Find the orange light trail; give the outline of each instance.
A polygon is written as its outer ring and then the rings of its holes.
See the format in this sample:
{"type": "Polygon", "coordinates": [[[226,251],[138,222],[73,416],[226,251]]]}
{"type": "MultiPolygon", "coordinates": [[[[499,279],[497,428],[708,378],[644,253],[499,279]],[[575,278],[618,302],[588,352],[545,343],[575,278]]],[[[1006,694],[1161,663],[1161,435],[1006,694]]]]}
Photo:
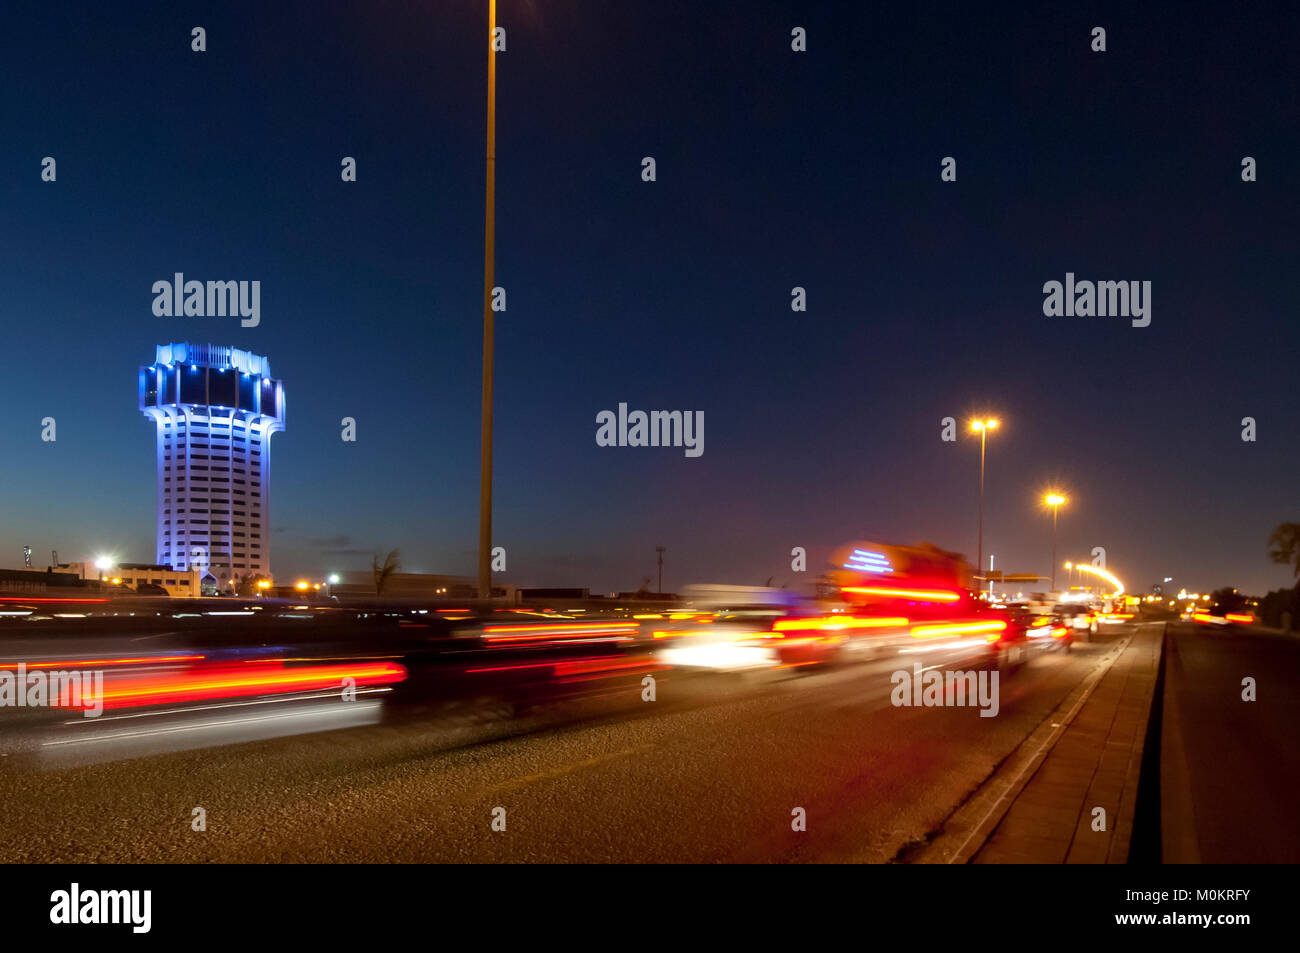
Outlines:
{"type": "Polygon", "coordinates": [[[483,639],[491,645],[510,644],[524,646],[554,644],[579,641],[625,641],[640,630],[640,624],[635,622],[606,620],[602,621],[565,621],[521,625],[509,624],[485,625],[483,639]]]}
{"type": "Polygon", "coordinates": [[[541,625],[493,625],[485,626],[484,631],[488,633],[504,632],[511,633],[521,632],[525,633],[536,632],[554,633],[561,632],[594,632],[635,631],[640,627],[634,622],[566,622],[541,625]]]}
{"type": "Polygon", "coordinates": [[[946,602],[956,602],[961,597],[958,593],[949,591],[927,590],[911,590],[887,588],[865,587],[841,587],[844,592],[921,600],[926,600],[946,602]]]}
{"type": "Polygon", "coordinates": [[[1003,632],[1007,627],[1007,623],[1003,621],[989,621],[985,622],[950,623],[913,626],[910,635],[914,638],[929,638],[947,635],[989,633],[1003,632]]]}
{"type": "Polygon", "coordinates": [[[268,665],[253,671],[246,668],[208,673],[201,671],[169,676],[128,679],[113,687],[105,686],[102,697],[105,707],[148,704],[162,701],[193,700],[302,691],[336,687],[342,689],[344,678],[353,678],[358,686],[391,684],[403,680],[407,673],[403,666],[393,663],[376,663],[287,668],[277,665],[268,665]]]}
{"type": "Polygon", "coordinates": [[[652,639],[678,638],[682,637],[703,636],[712,636],[714,630],[654,630],[652,633],[652,639]]]}
{"type": "Polygon", "coordinates": [[[90,659],[38,662],[31,662],[25,663],[27,669],[80,668],[92,668],[102,666],[115,666],[135,664],[148,664],[184,661],[197,661],[202,660],[206,657],[202,655],[184,655],[182,656],[165,656],[110,659],[90,659]]]}
{"type": "Polygon", "coordinates": [[[774,626],[774,631],[825,630],[894,627],[904,627],[908,625],[909,619],[900,617],[859,617],[838,615],[825,617],[790,619],[777,621],[774,626]]]}
{"type": "Polygon", "coordinates": [[[60,604],[64,603],[91,604],[102,604],[110,602],[109,598],[79,598],[45,597],[5,596],[0,596],[0,603],[37,604],[60,604]]]}

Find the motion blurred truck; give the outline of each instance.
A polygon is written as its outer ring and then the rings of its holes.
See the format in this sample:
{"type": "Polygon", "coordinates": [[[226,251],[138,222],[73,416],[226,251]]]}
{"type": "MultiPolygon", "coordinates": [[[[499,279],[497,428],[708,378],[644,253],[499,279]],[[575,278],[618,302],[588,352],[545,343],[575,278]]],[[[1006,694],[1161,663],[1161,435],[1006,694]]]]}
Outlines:
{"type": "Polygon", "coordinates": [[[909,546],[858,541],[846,544],[833,553],[830,575],[844,600],[855,607],[895,609],[904,604],[913,607],[933,607],[921,613],[943,615],[957,609],[968,609],[974,601],[972,568],[961,554],[944,550],[932,544],[924,542],[909,546]]]}
{"type": "Polygon", "coordinates": [[[973,588],[973,572],[963,555],[924,542],[909,546],[858,541],[849,543],[834,552],[829,575],[854,617],[898,620],[902,626],[863,631],[876,643],[889,636],[896,642],[899,630],[906,632],[906,653],[922,652],[927,646],[962,650],[964,642],[984,660],[1008,671],[1016,669],[1028,656],[1027,621],[1021,615],[980,600],[973,588]]]}

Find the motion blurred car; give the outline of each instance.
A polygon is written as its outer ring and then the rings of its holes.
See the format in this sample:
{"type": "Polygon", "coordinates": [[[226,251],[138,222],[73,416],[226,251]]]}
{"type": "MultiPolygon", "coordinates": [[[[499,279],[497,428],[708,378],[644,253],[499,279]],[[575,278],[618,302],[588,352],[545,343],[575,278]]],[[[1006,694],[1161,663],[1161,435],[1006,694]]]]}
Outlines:
{"type": "Polygon", "coordinates": [[[989,664],[1004,674],[1010,675],[1019,670],[1028,660],[1037,647],[1031,643],[1028,633],[1037,615],[1034,609],[1023,603],[993,603],[982,612],[990,619],[1005,623],[1001,630],[992,633],[988,636],[989,664]]]}
{"type": "Polygon", "coordinates": [[[787,615],[785,607],[759,604],[750,605],[735,604],[711,612],[703,611],[690,618],[670,621],[653,625],[654,655],[660,662],[677,668],[731,671],[772,668],[783,663],[773,626],[787,615]]]}
{"type": "Polygon", "coordinates": [[[1059,622],[1070,630],[1071,639],[1076,638],[1088,639],[1097,633],[1097,626],[1096,615],[1085,605],[1078,603],[1061,603],[1056,608],[1054,614],[1059,622]]]}
{"type": "Polygon", "coordinates": [[[994,655],[993,660],[999,669],[1010,674],[1035,655],[1054,650],[1069,651],[1074,637],[1074,630],[1055,610],[1038,602],[1028,603],[993,604],[991,611],[1000,611],[1007,622],[1007,627],[1001,637],[991,641],[990,648],[994,655]]]}
{"type": "Polygon", "coordinates": [[[710,669],[724,671],[801,667],[839,660],[845,635],[818,622],[827,610],[815,601],[785,590],[766,587],[708,584],[683,587],[683,611],[670,614],[669,620],[651,625],[655,657],[665,664],[684,669],[710,669]]]}
{"type": "Polygon", "coordinates": [[[1057,649],[1068,651],[1071,647],[1073,632],[1056,608],[1047,606],[1042,603],[1030,603],[1019,608],[1021,622],[1025,628],[1026,645],[1030,652],[1042,652],[1057,649]]]}
{"type": "Polygon", "coordinates": [[[1058,606],[1052,610],[1048,618],[1047,645],[1069,652],[1079,631],[1088,632],[1088,621],[1086,612],[1080,613],[1076,607],[1066,607],[1058,606]]]}

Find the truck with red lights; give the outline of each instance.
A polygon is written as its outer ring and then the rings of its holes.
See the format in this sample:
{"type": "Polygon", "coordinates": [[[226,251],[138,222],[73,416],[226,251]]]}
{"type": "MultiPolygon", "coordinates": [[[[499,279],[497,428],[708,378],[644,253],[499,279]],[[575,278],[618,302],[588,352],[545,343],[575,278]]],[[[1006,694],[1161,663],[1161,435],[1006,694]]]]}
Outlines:
{"type": "Polygon", "coordinates": [[[846,544],[834,552],[829,576],[840,598],[850,606],[854,618],[888,618],[903,623],[890,629],[899,652],[973,656],[1007,670],[1016,668],[1026,659],[1026,624],[1020,615],[980,599],[973,588],[973,569],[962,555],[925,542],[910,546],[859,541],[846,544]]]}

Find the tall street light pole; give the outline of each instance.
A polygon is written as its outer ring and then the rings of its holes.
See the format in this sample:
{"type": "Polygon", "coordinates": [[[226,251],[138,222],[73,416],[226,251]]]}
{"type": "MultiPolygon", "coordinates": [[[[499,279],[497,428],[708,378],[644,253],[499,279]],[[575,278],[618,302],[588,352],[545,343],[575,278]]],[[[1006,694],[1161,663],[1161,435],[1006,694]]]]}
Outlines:
{"type": "Polygon", "coordinates": [[[1053,517],[1052,548],[1051,562],[1052,566],[1051,589],[1055,593],[1056,553],[1056,537],[1057,515],[1059,506],[1067,502],[1064,496],[1054,492],[1050,492],[1043,497],[1045,504],[1052,507],[1053,517]]]}
{"type": "Polygon", "coordinates": [[[478,555],[478,587],[480,598],[491,598],[492,495],[494,325],[491,301],[494,284],[495,116],[495,63],[494,34],[496,26],[496,0],[489,0],[489,53],[486,152],[485,265],[483,307],[483,360],[482,383],[479,544],[478,555]]]}
{"type": "MultiPolygon", "coordinates": [[[[982,541],[984,494],[984,485],[986,438],[988,432],[998,427],[1000,422],[996,419],[971,421],[971,431],[979,434],[981,439],[980,468],[979,519],[976,572],[982,571],[982,541]]],[[[980,589],[977,583],[976,590],[980,589]]]]}

